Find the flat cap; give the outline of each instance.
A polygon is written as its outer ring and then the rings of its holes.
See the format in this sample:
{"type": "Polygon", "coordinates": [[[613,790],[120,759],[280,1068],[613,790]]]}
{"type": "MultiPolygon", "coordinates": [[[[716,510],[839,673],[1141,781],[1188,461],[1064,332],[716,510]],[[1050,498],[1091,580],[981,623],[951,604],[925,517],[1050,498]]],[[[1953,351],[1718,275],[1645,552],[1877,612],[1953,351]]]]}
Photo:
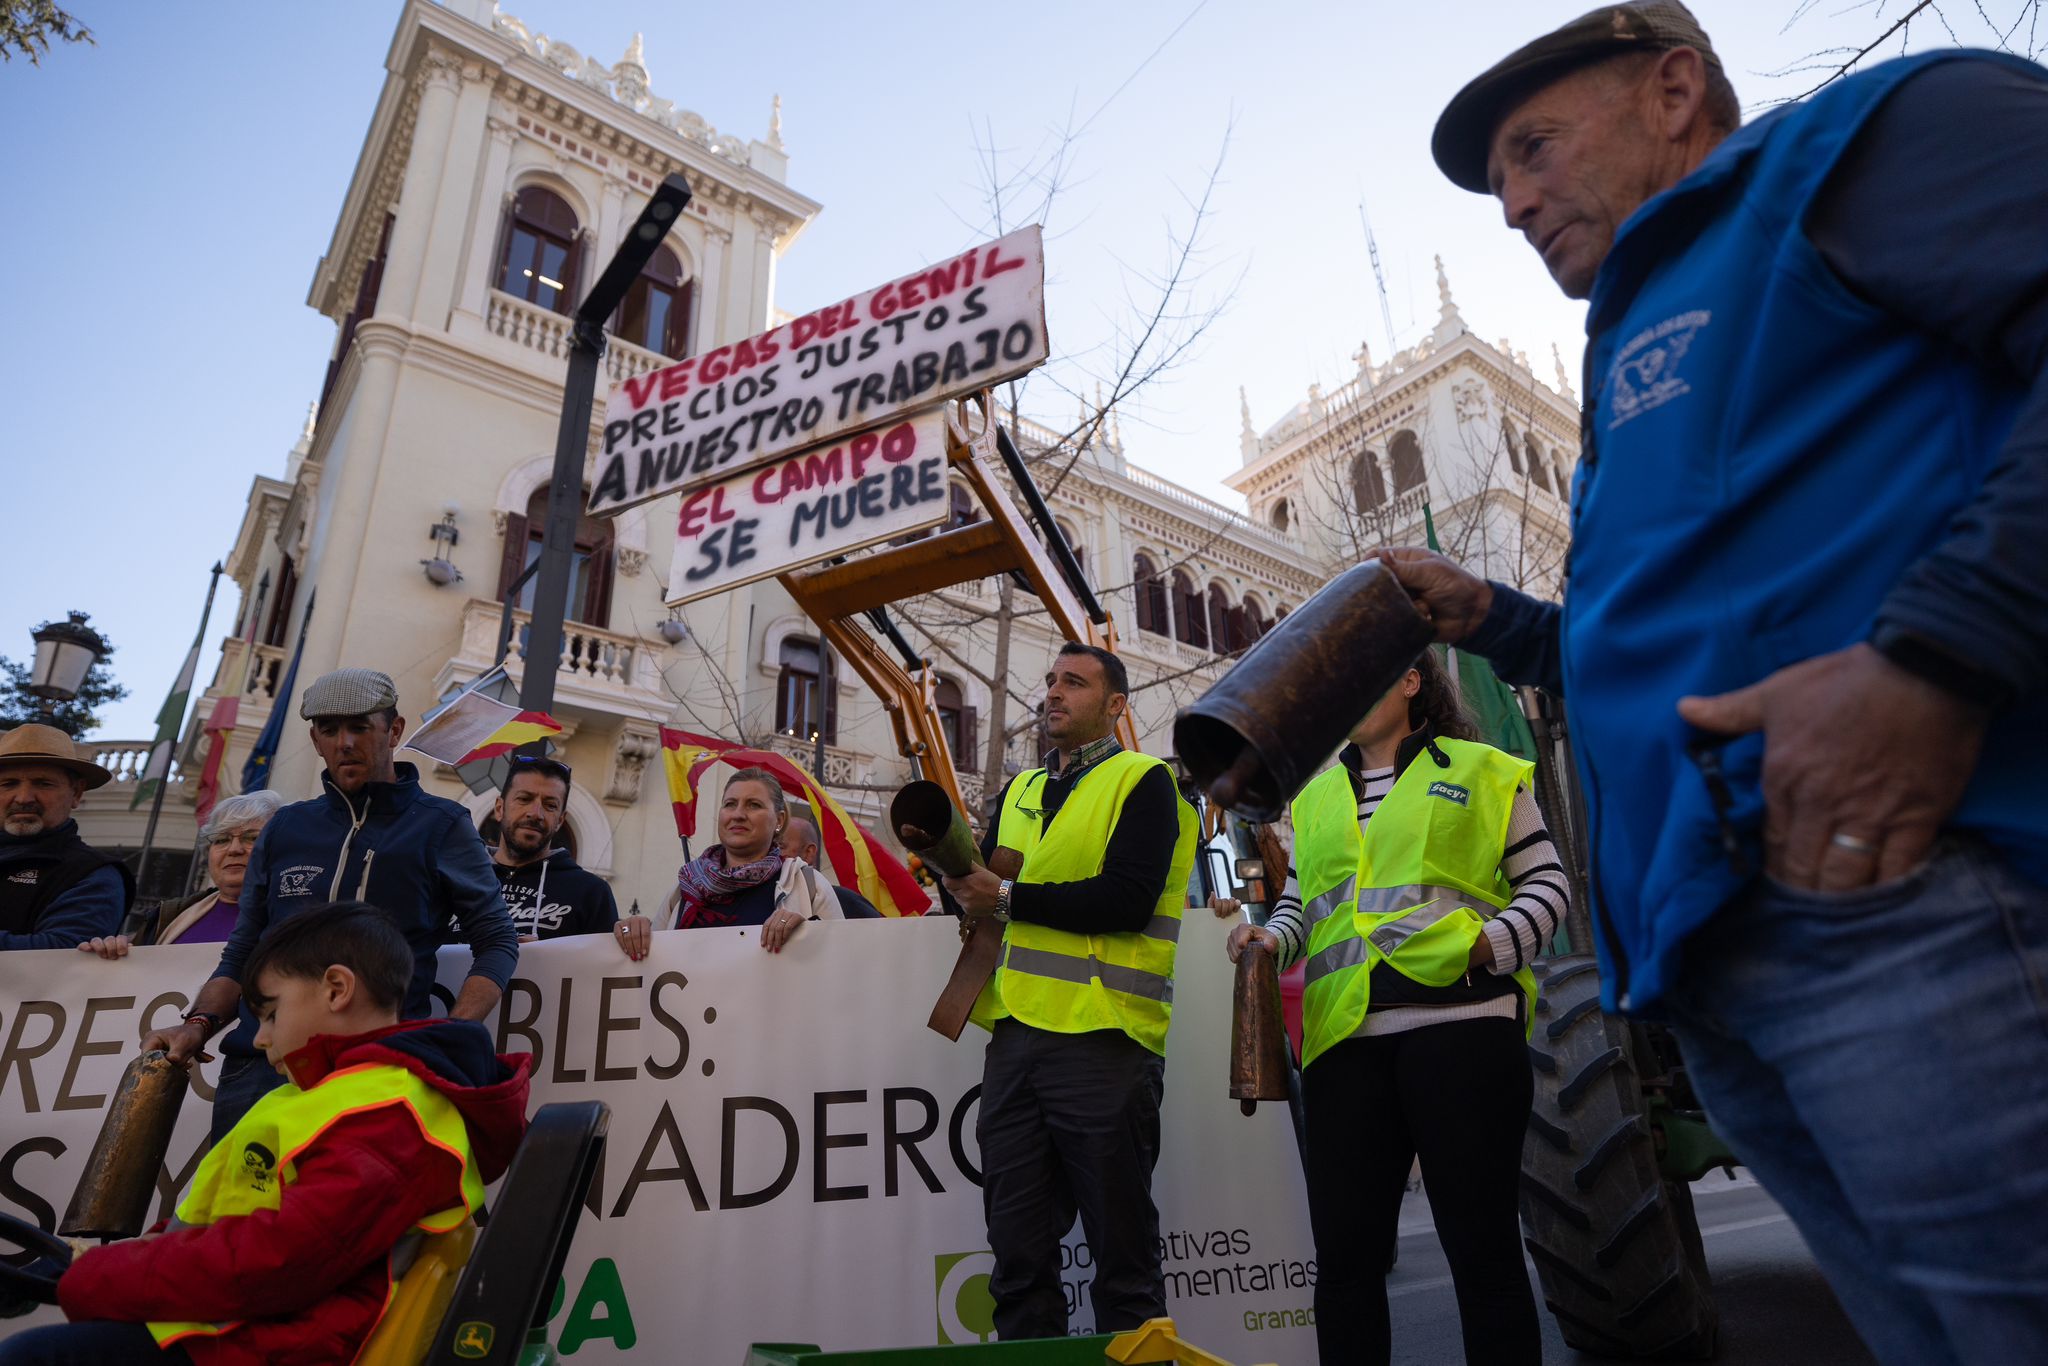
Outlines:
{"type": "Polygon", "coordinates": [[[1718,71],[1722,65],[1702,27],[1679,0],[1646,0],[1642,3],[1613,5],[1593,10],[1512,52],[1462,88],[1447,105],[1435,126],[1431,149],[1437,165],[1454,184],[1476,193],[1488,193],[1487,164],[1491,141],[1503,116],[1518,102],[1575,69],[1631,51],[1664,50],[1683,46],[1696,49],[1710,67],[1718,71]]]}
{"type": "Polygon", "coordinates": [[[345,668],[328,673],[313,682],[301,697],[300,714],[305,719],[340,716],[361,716],[397,706],[398,696],[393,680],[384,672],[363,668],[345,668]]]}

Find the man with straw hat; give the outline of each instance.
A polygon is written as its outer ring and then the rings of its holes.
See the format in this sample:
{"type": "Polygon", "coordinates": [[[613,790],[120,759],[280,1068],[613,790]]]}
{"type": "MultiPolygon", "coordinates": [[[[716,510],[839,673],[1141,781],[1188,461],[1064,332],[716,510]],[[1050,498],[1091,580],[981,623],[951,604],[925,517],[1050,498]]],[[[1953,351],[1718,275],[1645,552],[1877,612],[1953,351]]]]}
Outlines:
{"type": "Polygon", "coordinates": [[[56,727],[26,723],[0,735],[0,949],[73,948],[93,938],[116,933],[134,895],[134,876],[116,858],[86,846],[71,815],[87,791],[111,781],[111,772],[81,756],[71,738],[56,727]]]}

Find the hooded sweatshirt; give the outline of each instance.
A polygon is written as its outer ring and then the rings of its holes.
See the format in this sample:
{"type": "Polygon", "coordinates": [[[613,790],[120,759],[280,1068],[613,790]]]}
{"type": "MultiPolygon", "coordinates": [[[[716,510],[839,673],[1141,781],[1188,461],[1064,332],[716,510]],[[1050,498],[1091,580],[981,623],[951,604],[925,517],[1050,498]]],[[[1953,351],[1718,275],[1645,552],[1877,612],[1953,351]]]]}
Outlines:
{"type": "MultiPolygon", "coordinates": [[[[279,1208],[199,1226],[156,1227],[153,1237],[114,1243],[83,1254],[59,1281],[60,1304],[72,1320],[236,1322],[220,1336],[191,1336],[179,1341],[198,1366],[352,1361],[385,1310],[391,1252],[421,1218],[463,1203],[460,1161],[430,1141],[396,1094],[394,1102],[348,1113],[290,1159],[295,1176],[281,1191],[279,1208]]],[[[479,1177],[487,1183],[503,1173],[524,1131],[531,1055],[497,1056],[488,1030],[474,1022],[437,1020],[404,1023],[350,1037],[316,1036],[285,1062],[292,1082],[309,1091],[340,1070],[382,1065],[404,1068],[448,1098],[462,1115],[479,1177]]]]}
{"type": "Polygon", "coordinates": [[[605,880],[579,867],[567,849],[555,849],[533,862],[516,868],[494,862],[505,902],[520,936],[542,939],[585,934],[609,934],[619,917],[613,893],[605,880]]]}

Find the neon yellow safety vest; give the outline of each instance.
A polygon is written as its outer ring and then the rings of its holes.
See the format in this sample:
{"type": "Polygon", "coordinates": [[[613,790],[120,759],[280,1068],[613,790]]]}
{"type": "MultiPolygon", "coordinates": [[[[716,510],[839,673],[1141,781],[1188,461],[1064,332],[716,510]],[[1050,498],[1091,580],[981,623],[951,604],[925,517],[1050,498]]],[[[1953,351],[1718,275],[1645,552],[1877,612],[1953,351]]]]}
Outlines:
{"type": "MultiPolygon", "coordinates": [[[[1342,765],[1327,770],[1304,787],[1291,806],[1296,839],[1295,864],[1308,929],[1303,1007],[1303,1063],[1307,1066],[1333,1045],[1357,1034],[1366,1022],[1371,970],[1382,961],[1423,986],[1449,986],[1467,975],[1472,947],[1490,913],[1507,905],[1512,892],[1499,867],[1515,793],[1527,780],[1534,766],[1485,744],[1440,738],[1434,744],[1451,762],[1446,769],[1425,753],[1410,763],[1361,830],[1354,790],[1342,765]]],[[[1526,967],[1514,975],[1532,1009],[1524,1011],[1525,1025],[1533,1023],[1534,977],[1526,967]]]]}
{"type": "MultiPolygon", "coordinates": [[[[401,1105],[409,1109],[426,1140],[460,1159],[463,1204],[423,1217],[416,1226],[430,1235],[455,1228],[483,1203],[484,1189],[473,1160],[467,1128],[453,1102],[408,1070],[391,1064],[367,1063],[332,1072],[308,1091],[288,1083],[266,1094],[205,1156],[175,1214],[182,1225],[207,1225],[224,1218],[280,1208],[282,1190],[296,1180],[295,1159],[334,1123],[348,1115],[384,1106],[401,1105]]],[[[150,1322],[146,1326],[161,1347],[191,1336],[217,1336],[231,1331],[240,1321],[222,1322],[150,1322]]]]}
{"type": "MultiPolygon", "coordinates": [[[[1116,1028],[1153,1052],[1164,1055],[1171,1014],[1175,954],[1197,840],[1197,817],[1175,788],[1178,833],[1166,884],[1142,931],[1086,935],[1015,921],[1007,925],[1002,963],[977,1002],[971,1019],[986,1028],[1005,1016],[1050,1032],[1075,1033],[1116,1028]]],[[[1048,832],[1039,807],[1046,770],[1028,770],[1012,780],[998,824],[998,844],[1025,855],[1017,884],[1077,882],[1101,873],[1107,842],[1131,791],[1162,759],[1124,750],[1099,762],[1079,779],[1048,832]]]]}

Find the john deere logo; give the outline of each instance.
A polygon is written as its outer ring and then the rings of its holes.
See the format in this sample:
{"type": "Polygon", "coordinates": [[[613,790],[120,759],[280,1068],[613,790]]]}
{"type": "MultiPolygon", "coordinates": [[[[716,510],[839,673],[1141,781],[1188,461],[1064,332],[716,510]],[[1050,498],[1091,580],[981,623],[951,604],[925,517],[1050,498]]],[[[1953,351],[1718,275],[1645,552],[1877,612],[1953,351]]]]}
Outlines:
{"type": "Polygon", "coordinates": [[[940,1255],[935,1258],[935,1274],[937,1291],[937,1341],[939,1345],[963,1345],[991,1342],[995,1339],[994,1303],[988,1282],[994,1268],[993,1254],[987,1250],[967,1253],[940,1255]]]}
{"type": "Polygon", "coordinates": [[[1451,801],[1461,806],[1469,806],[1469,789],[1463,786],[1439,781],[1431,783],[1428,789],[1428,795],[1451,801]]]}
{"type": "Polygon", "coordinates": [[[467,1359],[481,1359],[488,1356],[495,1336],[494,1325],[481,1321],[466,1321],[459,1326],[453,1344],[453,1351],[457,1357],[467,1359]]]}

